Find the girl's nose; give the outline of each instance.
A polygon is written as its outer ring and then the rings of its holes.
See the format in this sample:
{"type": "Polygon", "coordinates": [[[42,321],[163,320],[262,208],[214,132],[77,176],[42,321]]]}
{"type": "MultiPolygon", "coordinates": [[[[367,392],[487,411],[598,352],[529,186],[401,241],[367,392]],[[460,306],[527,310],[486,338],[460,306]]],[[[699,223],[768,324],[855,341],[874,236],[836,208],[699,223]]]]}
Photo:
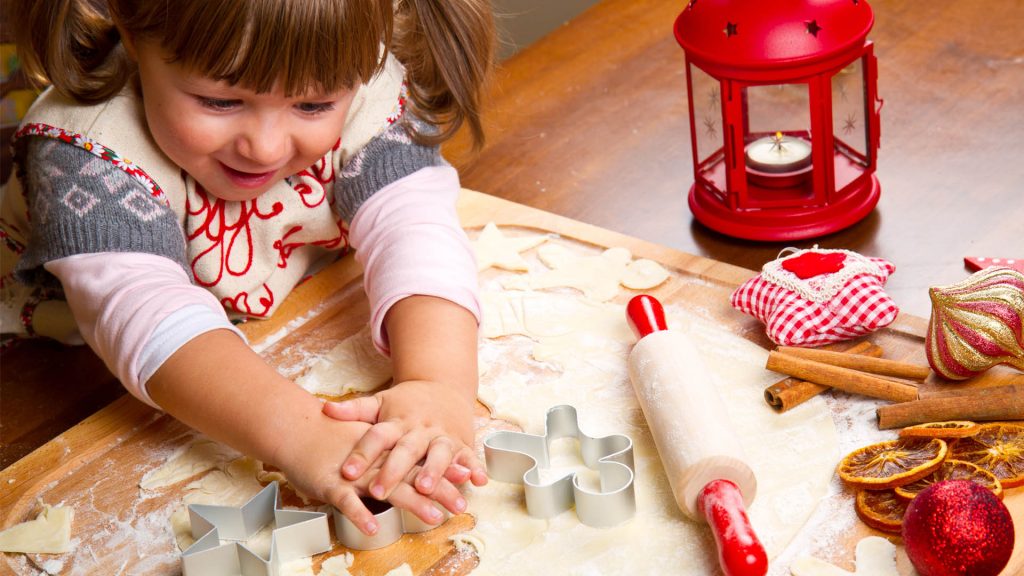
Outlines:
{"type": "Polygon", "coordinates": [[[286,162],[290,154],[291,139],[287,131],[274,117],[261,116],[248,123],[238,136],[236,145],[238,154],[255,164],[254,168],[262,168],[277,167],[286,162]]]}

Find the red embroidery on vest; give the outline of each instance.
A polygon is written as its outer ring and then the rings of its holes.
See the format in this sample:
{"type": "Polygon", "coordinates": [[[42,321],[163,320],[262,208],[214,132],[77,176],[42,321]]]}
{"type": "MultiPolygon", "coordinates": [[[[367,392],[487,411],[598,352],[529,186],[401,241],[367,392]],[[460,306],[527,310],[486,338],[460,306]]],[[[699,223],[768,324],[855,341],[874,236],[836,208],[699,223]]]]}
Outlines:
{"type": "Polygon", "coordinates": [[[224,307],[248,316],[259,317],[266,317],[269,311],[274,304],[274,295],[269,286],[265,283],[261,286],[267,295],[258,297],[258,301],[261,307],[261,310],[254,310],[249,302],[250,294],[244,291],[237,294],[233,299],[225,297],[221,299],[221,303],[224,307]]]}
{"type": "Polygon", "coordinates": [[[297,242],[286,242],[289,237],[302,231],[304,229],[301,225],[293,227],[286,232],[282,238],[274,242],[273,246],[279,253],[279,260],[277,266],[283,269],[287,267],[287,261],[295,249],[308,245],[320,246],[326,249],[336,249],[343,246],[347,247],[347,236],[340,222],[338,224],[339,231],[338,235],[332,238],[325,240],[310,242],[301,241],[297,242]]]}
{"type": "Polygon", "coordinates": [[[235,222],[228,222],[226,213],[227,201],[217,198],[212,200],[208,193],[196,182],[196,195],[203,201],[200,206],[195,207],[191,206],[190,197],[186,201],[186,211],[189,217],[200,223],[188,237],[189,243],[203,234],[211,243],[210,247],[194,257],[190,264],[197,283],[202,286],[209,287],[217,285],[221,280],[225,271],[230,275],[238,277],[245,275],[251,267],[254,256],[252,229],[253,218],[260,220],[272,219],[283,211],[283,205],[277,202],[272,205],[269,212],[262,212],[258,204],[259,198],[242,202],[235,202],[241,209],[235,222]],[[199,273],[199,261],[208,256],[219,259],[215,267],[217,273],[215,278],[202,278],[199,273]],[[243,262],[239,267],[238,261],[243,262]]]}
{"type": "MultiPolygon", "coordinates": [[[[335,180],[333,164],[330,160],[332,153],[327,153],[312,165],[292,176],[292,186],[299,194],[303,205],[309,208],[317,207],[327,200],[329,204],[333,206],[333,198],[327,192],[331,183],[335,180]]],[[[339,138],[330,151],[337,151],[342,143],[339,138]]]]}

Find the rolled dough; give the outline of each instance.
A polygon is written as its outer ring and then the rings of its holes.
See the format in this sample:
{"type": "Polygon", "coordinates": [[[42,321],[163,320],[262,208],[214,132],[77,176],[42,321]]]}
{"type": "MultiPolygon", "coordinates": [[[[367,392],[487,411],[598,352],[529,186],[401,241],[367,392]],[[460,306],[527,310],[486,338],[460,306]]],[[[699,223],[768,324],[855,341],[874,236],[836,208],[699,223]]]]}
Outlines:
{"type": "MultiPolygon", "coordinates": [[[[461,542],[481,546],[481,562],[474,574],[670,574],[704,576],[718,573],[714,543],[705,527],[684,518],[678,510],[626,373],[626,358],[633,343],[621,305],[608,304],[619,320],[613,323],[579,321],[577,315],[565,313],[567,295],[537,291],[512,306],[527,321],[506,323],[487,332],[491,339],[482,342],[481,352],[493,361],[480,386],[480,397],[492,410],[492,415],[519,424],[525,431],[540,433],[548,407],[566,402],[578,408],[582,429],[589,435],[623,433],[632,437],[635,447],[638,515],[618,528],[598,529],[581,525],[571,510],[546,521],[526,516],[521,486],[493,481],[481,488],[468,488],[469,511],[477,518],[476,528],[461,542]],[[537,372],[533,355],[540,341],[547,341],[547,355],[558,359],[557,368],[537,372]],[[530,338],[501,337],[504,329],[530,338]],[[565,343],[560,348],[552,339],[565,343]]],[[[685,331],[695,340],[703,358],[718,376],[716,384],[728,407],[730,417],[759,481],[758,495],[748,513],[771,558],[781,552],[827,492],[839,442],[830,416],[820,397],[787,414],[777,415],[761,400],[763,388],[775,377],[763,369],[767,352],[757,346],[677,307],[668,307],[670,327],[685,331]]],[[[485,307],[485,318],[503,317],[485,307]]],[[[592,301],[578,305],[580,309],[593,309],[592,301]]],[[[485,299],[492,304],[502,298],[485,299]]]]}

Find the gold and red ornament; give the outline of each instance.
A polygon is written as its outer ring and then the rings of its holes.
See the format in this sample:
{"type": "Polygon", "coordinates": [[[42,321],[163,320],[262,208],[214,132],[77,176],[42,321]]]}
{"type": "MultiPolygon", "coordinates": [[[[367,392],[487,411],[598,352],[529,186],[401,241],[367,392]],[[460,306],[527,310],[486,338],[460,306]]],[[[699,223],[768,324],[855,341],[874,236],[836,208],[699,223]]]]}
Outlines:
{"type": "Polygon", "coordinates": [[[903,520],[902,534],[907,554],[916,570],[923,576],[997,576],[1006,565],[1012,554],[1014,542],[1014,528],[1012,518],[1006,506],[989,490],[973,482],[962,480],[947,480],[932,485],[911,501],[903,520]]]}
{"type": "Polygon", "coordinates": [[[990,267],[976,273],[958,284],[930,288],[932,311],[926,338],[926,354],[930,365],[938,375],[951,380],[965,380],[999,364],[1007,364],[1024,371],[1024,274],[1007,267],[990,267]]]}

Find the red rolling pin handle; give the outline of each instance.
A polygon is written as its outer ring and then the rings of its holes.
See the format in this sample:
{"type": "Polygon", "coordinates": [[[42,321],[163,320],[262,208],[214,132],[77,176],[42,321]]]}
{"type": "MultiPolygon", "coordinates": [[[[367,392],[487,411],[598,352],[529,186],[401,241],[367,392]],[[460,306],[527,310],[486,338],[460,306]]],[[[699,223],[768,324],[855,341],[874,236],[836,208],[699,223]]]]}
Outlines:
{"type": "Polygon", "coordinates": [[[668,330],[663,307],[657,299],[649,295],[642,294],[632,298],[628,303],[626,309],[628,322],[638,340],[654,332],[668,330]]]}
{"type": "Polygon", "coordinates": [[[768,569],[768,561],[766,553],[749,522],[745,509],[742,495],[737,485],[728,480],[714,480],[706,485],[698,497],[698,506],[711,528],[718,548],[720,565],[726,576],[764,576],[768,569]]]}

